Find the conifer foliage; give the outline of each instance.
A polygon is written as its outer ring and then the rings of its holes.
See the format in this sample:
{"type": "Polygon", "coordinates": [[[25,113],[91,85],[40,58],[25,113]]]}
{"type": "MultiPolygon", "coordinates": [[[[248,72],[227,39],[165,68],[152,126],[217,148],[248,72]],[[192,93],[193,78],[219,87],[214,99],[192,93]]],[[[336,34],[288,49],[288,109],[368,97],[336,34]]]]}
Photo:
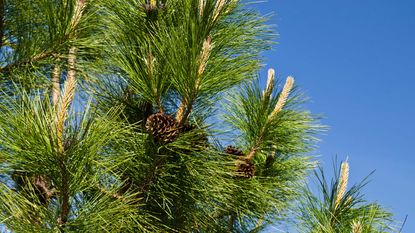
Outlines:
{"type": "MultiPolygon", "coordinates": [[[[316,134],[322,130],[315,117],[301,107],[304,98],[294,85],[294,78],[276,79],[274,70],[269,69],[266,87],[262,88],[257,74],[262,66],[261,52],[270,48],[274,32],[265,23],[267,19],[237,0],[0,0],[0,222],[3,230],[13,232],[256,232],[287,217],[300,193],[304,178],[314,164],[309,156],[317,141],[316,134]]],[[[359,229],[359,222],[354,222],[354,228],[359,229]]]]}

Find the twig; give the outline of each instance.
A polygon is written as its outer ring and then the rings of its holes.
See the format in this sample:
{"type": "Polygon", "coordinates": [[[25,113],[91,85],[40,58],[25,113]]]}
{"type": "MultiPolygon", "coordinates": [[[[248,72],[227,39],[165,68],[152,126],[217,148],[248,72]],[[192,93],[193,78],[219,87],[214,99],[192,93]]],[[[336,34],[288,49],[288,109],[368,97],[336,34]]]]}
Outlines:
{"type": "Polygon", "coordinates": [[[62,138],[64,129],[64,125],[67,115],[67,111],[73,100],[75,94],[76,80],[74,76],[70,76],[69,73],[75,74],[73,73],[68,71],[68,75],[64,85],[64,89],[62,98],[56,118],[56,125],[58,141],[59,149],[59,153],[63,153],[64,146],[63,148],[62,138]]]}

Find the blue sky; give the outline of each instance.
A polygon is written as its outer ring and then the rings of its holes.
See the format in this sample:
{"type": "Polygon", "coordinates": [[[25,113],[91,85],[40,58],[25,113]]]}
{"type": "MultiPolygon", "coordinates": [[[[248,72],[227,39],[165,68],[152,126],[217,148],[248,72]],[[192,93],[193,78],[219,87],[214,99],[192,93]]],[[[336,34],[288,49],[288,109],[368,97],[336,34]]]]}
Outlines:
{"type": "Polygon", "coordinates": [[[356,0],[344,1],[322,0],[318,1],[296,0],[272,0],[254,5],[263,13],[274,13],[271,23],[277,25],[278,43],[271,52],[266,52],[267,68],[274,67],[280,77],[284,78],[288,75],[293,75],[298,83],[311,99],[307,107],[315,113],[322,113],[325,117],[321,122],[331,127],[327,135],[323,135],[320,147],[316,152],[326,169],[331,169],[332,160],[337,154],[339,159],[349,158],[352,183],[359,181],[372,171],[376,170],[371,182],[365,189],[367,199],[379,202],[394,212],[398,220],[402,220],[408,214],[408,220],[403,231],[408,233],[415,232],[415,153],[415,90],[415,1],[411,0],[388,1],[384,0],[356,0]]]}

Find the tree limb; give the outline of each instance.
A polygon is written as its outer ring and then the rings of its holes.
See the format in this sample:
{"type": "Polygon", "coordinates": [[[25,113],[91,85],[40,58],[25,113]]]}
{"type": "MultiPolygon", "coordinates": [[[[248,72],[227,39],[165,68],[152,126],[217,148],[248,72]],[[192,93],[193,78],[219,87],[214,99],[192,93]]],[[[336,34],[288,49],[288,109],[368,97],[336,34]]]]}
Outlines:
{"type": "Polygon", "coordinates": [[[208,60],[209,59],[212,48],[212,40],[211,36],[209,36],[204,40],[203,44],[202,49],[197,60],[198,64],[196,81],[188,101],[186,96],[182,97],[181,103],[176,114],[176,119],[179,123],[181,125],[186,121],[191,112],[199,90],[200,90],[202,80],[202,76],[205,71],[208,60]]]}

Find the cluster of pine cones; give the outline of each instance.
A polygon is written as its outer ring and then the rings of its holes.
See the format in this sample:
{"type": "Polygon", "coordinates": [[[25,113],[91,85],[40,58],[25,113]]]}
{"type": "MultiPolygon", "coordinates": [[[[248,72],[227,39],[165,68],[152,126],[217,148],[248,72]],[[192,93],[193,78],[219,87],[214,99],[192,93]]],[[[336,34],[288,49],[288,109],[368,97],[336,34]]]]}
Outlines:
{"type": "Polygon", "coordinates": [[[251,178],[256,175],[255,174],[256,170],[254,163],[250,160],[245,158],[245,155],[242,150],[239,149],[233,146],[229,146],[224,149],[224,152],[227,154],[236,156],[236,172],[237,176],[245,178],[251,178]]]}
{"type": "MultiPolygon", "coordinates": [[[[180,126],[176,119],[172,116],[168,114],[162,113],[157,113],[149,116],[146,121],[145,128],[153,137],[157,141],[164,144],[170,143],[176,140],[180,133],[187,132],[195,128],[191,125],[180,126]]],[[[247,178],[251,178],[255,175],[256,169],[254,163],[250,160],[245,158],[243,151],[233,146],[229,146],[223,150],[225,153],[231,155],[236,156],[236,172],[237,176],[247,178]]]]}

